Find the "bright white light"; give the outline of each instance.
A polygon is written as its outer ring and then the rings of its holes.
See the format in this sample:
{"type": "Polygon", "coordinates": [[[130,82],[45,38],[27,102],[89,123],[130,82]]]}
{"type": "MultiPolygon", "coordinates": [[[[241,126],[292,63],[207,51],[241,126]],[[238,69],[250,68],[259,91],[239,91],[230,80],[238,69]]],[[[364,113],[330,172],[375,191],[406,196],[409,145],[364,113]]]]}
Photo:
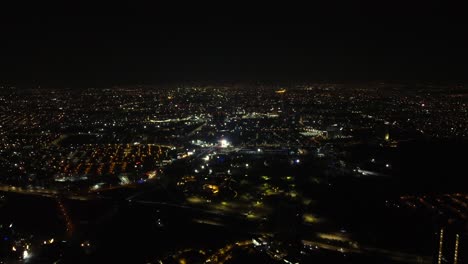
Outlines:
{"type": "Polygon", "coordinates": [[[258,147],[257,152],[261,152],[261,149],[259,148],[258,147]]]}
{"type": "Polygon", "coordinates": [[[225,148],[229,146],[230,144],[226,139],[222,139],[219,141],[220,145],[221,148],[225,148]]]}
{"type": "Polygon", "coordinates": [[[296,159],[296,163],[300,163],[300,160],[298,159],[296,159]]]}
{"type": "Polygon", "coordinates": [[[220,141],[222,147],[223,146],[227,146],[227,140],[224,139],[220,141]]]}
{"type": "Polygon", "coordinates": [[[256,246],[262,245],[255,239],[252,239],[253,244],[256,246]]]}
{"type": "Polygon", "coordinates": [[[23,253],[23,259],[25,259],[29,258],[30,255],[28,251],[26,250],[24,250],[23,253]]]}
{"type": "Polygon", "coordinates": [[[246,167],[249,167],[249,164],[245,164],[246,167]]]}
{"type": "Polygon", "coordinates": [[[210,157],[208,155],[204,157],[203,160],[208,161],[209,161],[210,157]]]}

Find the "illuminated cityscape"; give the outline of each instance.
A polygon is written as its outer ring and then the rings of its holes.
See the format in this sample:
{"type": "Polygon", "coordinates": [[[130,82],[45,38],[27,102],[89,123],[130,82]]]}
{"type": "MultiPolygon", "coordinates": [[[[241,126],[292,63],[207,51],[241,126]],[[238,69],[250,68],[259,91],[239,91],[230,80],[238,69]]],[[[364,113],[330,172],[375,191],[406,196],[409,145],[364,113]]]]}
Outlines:
{"type": "MultiPolygon", "coordinates": [[[[37,11],[2,21],[0,76],[0,263],[146,263],[169,264],[208,263],[395,263],[460,264],[468,262],[468,199],[466,157],[468,142],[468,87],[463,43],[449,29],[465,28],[453,20],[463,16],[436,16],[445,9],[435,6],[418,7],[394,18],[399,6],[375,12],[369,7],[344,6],[343,10],[333,4],[322,6],[324,13],[293,13],[290,19],[272,13],[274,18],[227,11],[210,17],[194,11],[172,15],[159,7],[136,12],[131,7],[120,13],[87,15],[78,10],[50,15],[37,11]],[[419,21],[426,21],[429,29],[418,29],[419,21]],[[412,21],[422,8],[430,10],[412,21]]],[[[289,13],[282,7],[279,14],[289,13]]]]}
{"type": "Polygon", "coordinates": [[[458,161],[441,158],[445,145],[436,142],[463,141],[467,138],[468,99],[458,87],[431,86],[414,88],[410,92],[405,85],[380,83],[346,85],[342,84],[322,83],[280,88],[267,85],[143,87],[122,87],[76,90],[39,88],[23,89],[2,87],[1,148],[2,215],[13,217],[2,224],[12,256],[28,259],[35,249],[49,257],[52,244],[61,243],[55,251],[76,246],[84,257],[97,257],[107,249],[94,229],[117,225],[122,221],[164,236],[182,228],[208,228],[206,236],[218,229],[237,230],[238,240],[226,240],[223,248],[200,246],[195,238],[193,244],[173,246],[164,254],[150,253],[146,262],[159,260],[169,263],[201,261],[224,263],[231,259],[248,257],[293,263],[321,259],[323,254],[336,254],[331,258],[363,258],[371,256],[398,262],[429,263],[436,243],[439,263],[447,254],[452,259],[458,259],[459,241],[465,241],[468,197],[457,185],[457,179],[450,179],[455,185],[442,186],[430,171],[440,169],[437,163],[425,169],[409,166],[405,157],[415,155],[430,156],[456,167],[458,161]],[[17,231],[14,210],[32,205],[22,199],[51,205],[54,232],[17,231]],[[445,225],[454,230],[457,242],[448,253],[444,243],[450,243],[443,234],[445,225]],[[403,170],[420,170],[429,178],[419,187],[419,179],[409,179],[403,170]],[[439,195],[402,195],[407,187],[430,193],[437,189],[446,192],[439,195]],[[417,229],[405,217],[421,218],[417,229]],[[438,150],[423,154],[427,144],[438,150]],[[375,229],[372,234],[365,234],[368,225],[375,229]],[[92,208],[83,215],[83,206],[92,208]],[[428,126],[444,122],[447,126],[428,126]],[[428,95],[443,92],[438,98],[428,95]],[[17,194],[24,197],[17,201],[17,194]]]}

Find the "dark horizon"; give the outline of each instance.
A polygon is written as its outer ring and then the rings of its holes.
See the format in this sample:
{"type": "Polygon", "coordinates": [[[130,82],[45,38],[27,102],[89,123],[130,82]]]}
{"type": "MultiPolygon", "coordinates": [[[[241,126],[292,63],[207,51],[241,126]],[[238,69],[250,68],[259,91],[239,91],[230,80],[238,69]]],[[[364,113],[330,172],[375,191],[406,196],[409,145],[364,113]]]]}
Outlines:
{"type": "Polygon", "coordinates": [[[461,11],[455,6],[427,3],[423,5],[396,5],[379,6],[352,4],[340,5],[336,4],[318,5],[309,8],[295,7],[273,7],[273,11],[251,8],[238,11],[234,8],[200,12],[196,9],[176,10],[156,6],[146,8],[126,7],[119,12],[84,12],[80,9],[44,13],[42,9],[8,13],[2,20],[1,26],[2,40],[1,44],[0,83],[13,85],[91,86],[95,85],[144,84],[186,81],[277,81],[281,82],[321,80],[334,81],[422,81],[465,82],[467,68],[461,11]]]}

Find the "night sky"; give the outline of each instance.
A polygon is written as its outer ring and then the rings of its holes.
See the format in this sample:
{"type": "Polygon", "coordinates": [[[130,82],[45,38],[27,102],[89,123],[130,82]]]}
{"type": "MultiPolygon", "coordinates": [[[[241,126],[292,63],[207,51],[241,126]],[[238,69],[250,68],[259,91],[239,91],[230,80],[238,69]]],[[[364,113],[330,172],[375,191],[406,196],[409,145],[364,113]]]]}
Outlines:
{"type": "Polygon", "coordinates": [[[31,6],[2,8],[0,32],[1,36],[0,53],[0,83],[7,84],[80,86],[85,85],[147,84],[162,82],[199,81],[327,81],[411,80],[463,82],[467,80],[466,27],[464,10],[458,4],[423,2],[398,5],[391,1],[381,1],[377,4],[371,5],[355,1],[347,4],[317,4],[313,6],[255,5],[243,5],[231,2],[202,6],[167,6],[157,5],[147,6],[93,7],[64,6],[60,7],[31,6]]]}

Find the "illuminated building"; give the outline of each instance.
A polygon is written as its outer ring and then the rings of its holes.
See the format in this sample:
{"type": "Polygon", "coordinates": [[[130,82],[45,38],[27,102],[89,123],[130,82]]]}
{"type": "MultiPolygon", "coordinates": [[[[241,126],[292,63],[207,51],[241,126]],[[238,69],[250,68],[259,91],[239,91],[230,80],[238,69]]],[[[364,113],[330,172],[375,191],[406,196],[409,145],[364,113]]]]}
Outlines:
{"type": "Polygon", "coordinates": [[[468,258],[468,251],[466,246],[466,242],[462,243],[463,238],[467,238],[463,234],[457,233],[453,230],[447,228],[441,229],[438,233],[438,237],[437,254],[434,259],[434,263],[440,264],[447,263],[459,264],[464,263],[468,258]]]}

